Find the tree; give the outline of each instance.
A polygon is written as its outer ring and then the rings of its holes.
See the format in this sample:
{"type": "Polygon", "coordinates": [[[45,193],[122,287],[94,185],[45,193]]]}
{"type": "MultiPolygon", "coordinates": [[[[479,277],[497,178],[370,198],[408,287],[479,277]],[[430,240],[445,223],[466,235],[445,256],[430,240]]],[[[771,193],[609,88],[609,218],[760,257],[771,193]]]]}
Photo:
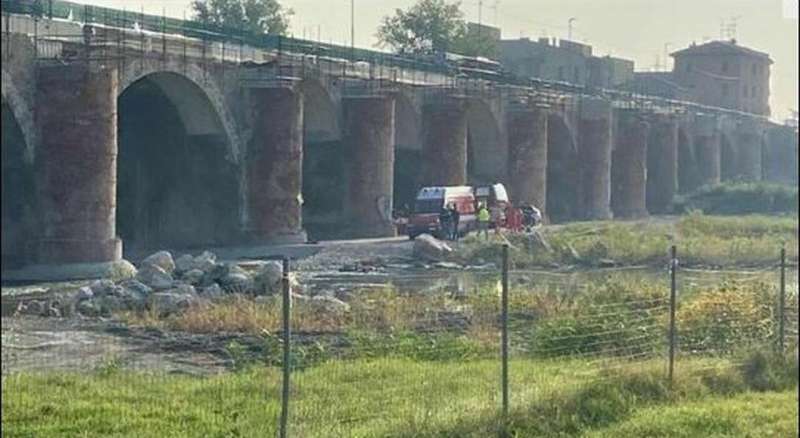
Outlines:
{"type": "Polygon", "coordinates": [[[465,32],[465,24],[459,3],[449,3],[444,0],[420,0],[416,4],[406,11],[397,8],[394,16],[387,16],[383,18],[377,34],[382,47],[388,46],[399,53],[431,53],[450,49],[454,41],[458,40],[465,32]]]}
{"type": "Polygon", "coordinates": [[[253,33],[285,34],[289,26],[289,18],[293,13],[292,9],[285,8],[276,0],[193,0],[192,7],[195,13],[195,19],[203,24],[240,29],[253,33]]]}
{"type": "Polygon", "coordinates": [[[460,2],[449,2],[445,0],[419,0],[416,4],[407,10],[396,9],[394,16],[384,16],[377,32],[380,47],[389,47],[398,53],[429,54],[439,52],[454,52],[471,56],[492,56],[495,45],[488,36],[477,35],[467,32],[467,25],[460,7],[460,2]]]}

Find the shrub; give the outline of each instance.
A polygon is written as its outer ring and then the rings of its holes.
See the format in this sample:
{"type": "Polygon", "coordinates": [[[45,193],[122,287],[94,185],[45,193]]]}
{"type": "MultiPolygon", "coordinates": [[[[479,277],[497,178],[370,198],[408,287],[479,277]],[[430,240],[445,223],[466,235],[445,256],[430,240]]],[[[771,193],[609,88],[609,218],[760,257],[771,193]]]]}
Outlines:
{"type": "Polygon", "coordinates": [[[692,210],[700,210],[707,214],[720,214],[724,215],[758,213],[798,213],[798,187],[763,182],[755,183],[728,182],[720,184],[705,186],[688,195],[677,197],[673,204],[674,210],[678,213],[686,213],[692,210]]]}
{"type": "Polygon", "coordinates": [[[776,319],[773,314],[774,295],[767,284],[756,283],[745,287],[738,284],[725,282],[721,287],[700,291],[679,308],[677,316],[680,349],[684,351],[698,352],[731,353],[773,340],[774,328],[776,319]]]}

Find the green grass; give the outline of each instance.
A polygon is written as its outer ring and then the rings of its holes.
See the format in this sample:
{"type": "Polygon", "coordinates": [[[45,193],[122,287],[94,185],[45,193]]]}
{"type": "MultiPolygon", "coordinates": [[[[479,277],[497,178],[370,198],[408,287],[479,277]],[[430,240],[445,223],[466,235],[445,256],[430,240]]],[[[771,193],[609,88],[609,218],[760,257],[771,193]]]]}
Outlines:
{"type": "Polygon", "coordinates": [[[720,214],[724,215],[745,214],[787,213],[796,215],[798,211],[798,187],[764,182],[752,183],[724,183],[711,186],[705,186],[688,195],[680,196],[675,199],[673,207],[677,213],[686,213],[693,210],[700,210],[707,214],[720,214]]]}
{"type": "MultiPolygon", "coordinates": [[[[754,267],[775,266],[779,258],[780,247],[786,245],[788,261],[796,263],[798,256],[798,216],[708,216],[695,212],[679,218],[675,224],[661,221],[620,222],[610,221],[583,222],[543,228],[543,234],[553,249],[549,252],[530,245],[525,235],[507,235],[507,241],[511,244],[511,260],[515,267],[548,267],[553,265],[591,267],[598,266],[605,258],[623,266],[643,265],[662,266],[667,263],[670,246],[677,245],[682,267],[754,267]]],[[[456,262],[469,263],[478,259],[500,260],[500,244],[506,240],[496,237],[486,242],[473,235],[463,240],[453,257],[456,262]]]]}
{"type": "Polygon", "coordinates": [[[728,398],[715,397],[678,405],[653,407],[641,410],[630,418],[614,426],[587,434],[585,438],[638,438],[642,437],[659,438],[688,438],[703,437],[708,438],[737,437],[766,438],[770,437],[783,438],[798,436],[798,399],[797,390],[772,393],[747,393],[728,398]]]}
{"type": "MultiPolygon", "coordinates": [[[[647,412],[664,410],[671,413],[654,426],[663,431],[710,427],[721,432],[736,433],[742,422],[725,423],[708,414],[716,409],[733,414],[750,400],[765,404],[764,410],[753,404],[751,418],[771,422],[760,426],[782,427],[796,420],[796,408],[776,406],[769,394],[751,395],[748,377],[725,361],[706,359],[679,362],[677,382],[671,390],[664,379],[664,361],[633,364],[614,370],[581,361],[540,361],[514,360],[510,363],[512,412],[506,425],[499,418],[499,361],[493,360],[434,362],[392,358],[377,360],[335,361],[294,373],[291,426],[292,436],[312,437],[435,436],[470,437],[504,436],[576,436],[593,431],[614,435],[614,427],[629,435],[646,426],[647,412]],[[704,379],[702,369],[709,369],[726,379],[704,379]],[[728,403],[717,394],[743,394],[728,403]]],[[[2,407],[4,437],[106,437],[249,437],[274,436],[279,414],[280,370],[261,367],[209,377],[146,374],[118,369],[80,374],[23,374],[4,377],[2,407]]],[[[772,376],[773,390],[785,390],[797,384],[796,367],[793,379],[773,369],[780,363],[770,359],[761,374],[772,376]]]]}

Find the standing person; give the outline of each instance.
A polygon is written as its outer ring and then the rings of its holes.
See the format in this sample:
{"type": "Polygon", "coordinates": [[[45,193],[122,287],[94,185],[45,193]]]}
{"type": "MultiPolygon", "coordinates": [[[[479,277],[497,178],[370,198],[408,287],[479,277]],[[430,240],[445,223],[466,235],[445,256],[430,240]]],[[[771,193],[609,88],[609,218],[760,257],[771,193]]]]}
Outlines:
{"type": "Polygon", "coordinates": [[[451,232],[451,240],[457,241],[459,237],[459,226],[460,214],[457,209],[455,202],[450,204],[450,210],[451,232]]]}
{"type": "Polygon", "coordinates": [[[478,215],[477,213],[478,227],[478,233],[479,237],[482,231],[487,241],[489,237],[488,231],[489,224],[491,217],[489,211],[484,204],[479,204],[478,215]]]}
{"type": "Polygon", "coordinates": [[[451,224],[451,219],[450,210],[445,206],[443,206],[439,214],[439,236],[436,236],[442,239],[446,239],[449,237],[451,224]]]}
{"type": "Polygon", "coordinates": [[[511,204],[509,204],[506,210],[506,225],[509,230],[514,233],[519,232],[520,228],[520,217],[519,210],[511,204]]]}

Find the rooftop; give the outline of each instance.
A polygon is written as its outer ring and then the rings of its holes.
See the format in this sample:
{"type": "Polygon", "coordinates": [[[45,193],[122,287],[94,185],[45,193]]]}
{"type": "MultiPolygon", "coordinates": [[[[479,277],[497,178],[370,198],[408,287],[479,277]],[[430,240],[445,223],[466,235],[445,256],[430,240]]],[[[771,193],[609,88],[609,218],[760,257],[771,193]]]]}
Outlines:
{"type": "Polygon", "coordinates": [[[673,57],[684,55],[708,55],[731,54],[738,54],[762,58],[772,63],[772,61],[767,53],[762,52],[738,45],[735,40],[724,41],[723,40],[713,41],[699,45],[693,43],[690,47],[671,53],[673,57]]]}

